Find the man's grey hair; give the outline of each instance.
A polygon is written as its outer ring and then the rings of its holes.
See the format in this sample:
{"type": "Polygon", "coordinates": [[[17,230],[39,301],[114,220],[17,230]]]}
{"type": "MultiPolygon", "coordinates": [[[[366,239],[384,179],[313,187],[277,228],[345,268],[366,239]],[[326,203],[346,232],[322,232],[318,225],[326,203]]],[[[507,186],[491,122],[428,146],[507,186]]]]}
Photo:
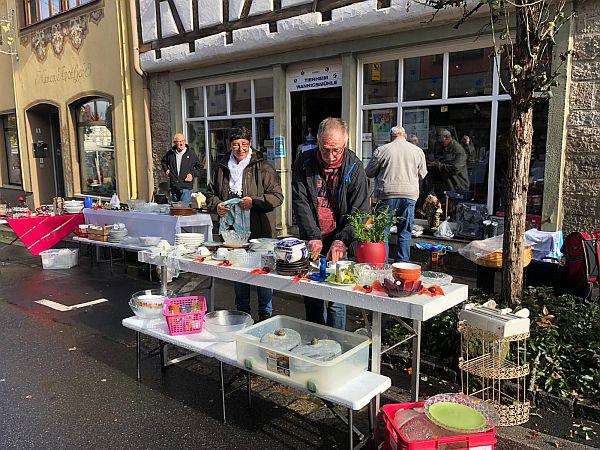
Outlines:
{"type": "Polygon", "coordinates": [[[183,138],[185,141],[185,137],[183,133],[179,132],[178,132],[173,135],[173,142],[175,142],[179,136],[183,138]]]}
{"type": "Polygon", "coordinates": [[[347,145],[348,139],[348,124],[344,121],[342,119],[338,118],[327,117],[319,124],[317,137],[320,141],[320,136],[326,132],[332,130],[341,130],[344,134],[345,142],[347,145]]]}
{"type": "Polygon", "coordinates": [[[450,131],[446,129],[442,129],[439,134],[440,134],[441,137],[452,137],[452,135],[450,131]]]}
{"type": "Polygon", "coordinates": [[[390,133],[391,135],[396,137],[401,136],[406,134],[406,132],[404,128],[400,126],[395,126],[391,128],[390,133]]]}

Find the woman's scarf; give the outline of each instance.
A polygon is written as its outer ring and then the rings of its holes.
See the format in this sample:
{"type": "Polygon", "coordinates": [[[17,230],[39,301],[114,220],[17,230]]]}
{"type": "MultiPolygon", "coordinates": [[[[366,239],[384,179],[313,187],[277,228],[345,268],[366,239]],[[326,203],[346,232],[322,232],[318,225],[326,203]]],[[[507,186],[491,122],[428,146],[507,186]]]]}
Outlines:
{"type": "Polygon", "coordinates": [[[251,158],[252,153],[252,149],[250,148],[247,155],[243,160],[238,163],[234,156],[233,151],[230,152],[230,157],[228,163],[228,168],[230,172],[229,188],[231,192],[237,195],[241,196],[243,188],[243,173],[245,168],[249,165],[251,158]]]}

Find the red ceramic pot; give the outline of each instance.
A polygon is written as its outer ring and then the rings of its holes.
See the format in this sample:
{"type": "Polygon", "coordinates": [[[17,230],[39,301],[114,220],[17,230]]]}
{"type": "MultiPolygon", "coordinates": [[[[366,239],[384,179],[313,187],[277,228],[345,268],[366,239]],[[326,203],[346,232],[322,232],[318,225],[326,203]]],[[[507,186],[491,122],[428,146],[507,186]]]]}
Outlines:
{"type": "Polygon", "coordinates": [[[384,242],[372,243],[363,242],[359,242],[357,246],[356,255],[356,259],[358,263],[381,264],[386,263],[386,251],[384,242]]]}

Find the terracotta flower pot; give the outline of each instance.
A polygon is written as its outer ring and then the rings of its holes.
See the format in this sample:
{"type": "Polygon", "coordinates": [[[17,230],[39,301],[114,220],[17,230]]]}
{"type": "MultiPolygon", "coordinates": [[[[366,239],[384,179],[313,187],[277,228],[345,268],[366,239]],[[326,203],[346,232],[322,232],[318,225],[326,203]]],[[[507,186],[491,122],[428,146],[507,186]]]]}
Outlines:
{"type": "Polygon", "coordinates": [[[359,242],[357,246],[356,255],[357,262],[361,263],[378,264],[382,264],[386,262],[386,251],[384,242],[372,243],[363,242],[359,242]]]}

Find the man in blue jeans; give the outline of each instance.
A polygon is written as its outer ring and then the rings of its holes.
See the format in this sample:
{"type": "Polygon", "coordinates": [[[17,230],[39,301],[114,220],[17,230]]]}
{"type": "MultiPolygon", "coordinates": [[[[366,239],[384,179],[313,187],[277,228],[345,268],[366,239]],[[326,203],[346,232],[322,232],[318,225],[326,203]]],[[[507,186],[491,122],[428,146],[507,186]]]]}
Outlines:
{"type": "Polygon", "coordinates": [[[172,201],[176,202],[180,202],[186,205],[190,205],[193,185],[193,179],[199,177],[202,169],[201,164],[196,154],[189,147],[186,143],[185,138],[182,133],[176,133],[173,138],[173,146],[164,156],[161,161],[162,168],[169,179],[172,201]]]}
{"type": "MultiPolygon", "coordinates": [[[[390,134],[391,142],[376,149],[365,171],[367,176],[375,179],[375,190],[374,194],[378,201],[378,210],[388,208],[389,214],[396,216],[397,236],[397,254],[396,261],[407,262],[410,258],[410,247],[415,205],[419,195],[419,183],[427,174],[425,154],[420,148],[406,140],[407,135],[403,127],[397,126],[392,128],[390,134]]],[[[388,240],[389,228],[385,230],[386,240],[386,256],[389,257],[388,240]]]]}
{"type": "MultiPolygon", "coordinates": [[[[370,211],[370,203],[366,178],[362,163],[352,151],[347,148],[348,136],[348,125],[339,118],[326,118],[320,124],[317,137],[318,148],[302,152],[295,162],[292,179],[293,197],[292,205],[301,238],[307,240],[312,259],[317,261],[321,254],[335,263],[344,256],[354,238],[351,225],[346,215],[355,210],[370,211]]],[[[306,320],[340,329],[346,329],[346,305],[313,298],[305,297],[306,320]]]]}

